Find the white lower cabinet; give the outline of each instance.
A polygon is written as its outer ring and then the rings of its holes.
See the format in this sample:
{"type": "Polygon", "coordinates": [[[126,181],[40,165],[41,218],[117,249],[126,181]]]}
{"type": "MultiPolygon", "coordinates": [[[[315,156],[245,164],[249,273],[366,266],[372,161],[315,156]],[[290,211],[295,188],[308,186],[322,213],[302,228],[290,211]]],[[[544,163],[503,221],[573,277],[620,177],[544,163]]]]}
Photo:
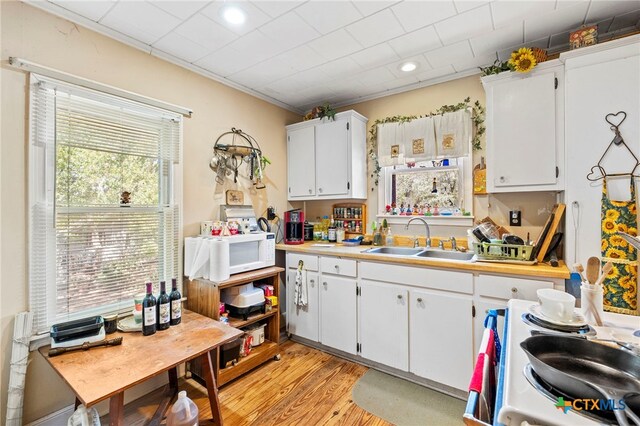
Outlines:
{"type": "Polygon", "coordinates": [[[409,354],[410,372],[422,377],[459,389],[466,389],[472,374],[474,353],[473,340],[473,319],[472,315],[473,303],[472,296],[428,290],[410,290],[409,295],[409,354]]]}
{"type": "Polygon", "coordinates": [[[323,274],[321,278],[320,292],[320,342],[325,345],[354,355],[357,353],[357,311],[356,280],[323,274]]]}
{"type": "Polygon", "coordinates": [[[366,280],[361,280],[360,285],[359,315],[360,333],[360,353],[362,357],[404,371],[408,371],[409,363],[408,301],[408,290],[404,287],[388,283],[379,283],[366,280]]]}
{"type": "Polygon", "coordinates": [[[296,269],[288,269],[287,298],[287,314],[288,332],[294,335],[317,342],[319,341],[319,292],[318,273],[306,271],[306,283],[301,283],[307,287],[307,306],[303,307],[297,307],[294,303],[294,297],[296,273],[296,269]]]}

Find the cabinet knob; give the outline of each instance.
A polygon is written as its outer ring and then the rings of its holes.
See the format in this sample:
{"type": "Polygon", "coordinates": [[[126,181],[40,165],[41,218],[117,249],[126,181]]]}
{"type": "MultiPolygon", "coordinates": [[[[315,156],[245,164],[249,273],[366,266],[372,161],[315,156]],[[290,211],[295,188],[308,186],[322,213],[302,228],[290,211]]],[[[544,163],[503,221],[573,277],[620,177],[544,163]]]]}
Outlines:
{"type": "Polygon", "coordinates": [[[334,265],[334,267],[337,271],[339,269],[339,265],[334,265]]]}
{"type": "Polygon", "coordinates": [[[327,285],[327,282],[323,282],[323,284],[326,288],[327,285]]]}
{"type": "Polygon", "coordinates": [[[310,195],[312,193],[312,189],[311,189],[308,190],[310,195]]]}
{"type": "Polygon", "coordinates": [[[518,291],[519,290],[515,287],[514,286],[511,290],[512,293],[517,293],[518,291]]]}
{"type": "Polygon", "coordinates": [[[322,191],[323,193],[322,188],[318,188],[318,192],[322,193],[322,191]]]}
{"type": "Polygon", "coordinates": [[[417,298],[417,302],[422,303],[423,301],[423,299],[421,298],[417,298]]]}
{"type": "Polygon", "coordinates": [[[315,282],[312,278],[310,281],[311,287],[313,287],[315,282]]]}
{"type": "Polygon", "coordinates": [[[506,179],[504,176],[500,176],[499,181],[502,183],[504,183],[506,179]]]}
{"type": "Polygon", "coordinates": [[[403,297],[402,295],[397,295],[397,297],[400,301],[403,297]]]}

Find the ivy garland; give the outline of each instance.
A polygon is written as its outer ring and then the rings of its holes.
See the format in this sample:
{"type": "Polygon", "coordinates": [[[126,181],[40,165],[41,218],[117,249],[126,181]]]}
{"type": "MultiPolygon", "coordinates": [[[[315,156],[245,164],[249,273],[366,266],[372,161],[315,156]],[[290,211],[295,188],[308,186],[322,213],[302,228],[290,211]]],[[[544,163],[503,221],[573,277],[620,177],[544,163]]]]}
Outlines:
{"type": "Polygon", "coordinates": [[[459,103],[454,105],[445,105],[427,114],[418,116],[414,115],[408,116],[401,116],[399,115],[375,120],[369,132],[368,154],[374,166],[371,175],[374,181],[376,187],[379,183],[379,176],[381,169],[378,159],[377,152],[377,129],[379,124],[394,123],[405,123],[419,118],[435,116],[470,108],[472,109],[472,121],[474,129],[474,135],[472,141],[472,147],[474,151],[482,149],[481,142],[481,136],[485,133],[486,129],[484,125],[485,117],[485,108],[476,100],[472,105],[469,96],[459,103]]]}

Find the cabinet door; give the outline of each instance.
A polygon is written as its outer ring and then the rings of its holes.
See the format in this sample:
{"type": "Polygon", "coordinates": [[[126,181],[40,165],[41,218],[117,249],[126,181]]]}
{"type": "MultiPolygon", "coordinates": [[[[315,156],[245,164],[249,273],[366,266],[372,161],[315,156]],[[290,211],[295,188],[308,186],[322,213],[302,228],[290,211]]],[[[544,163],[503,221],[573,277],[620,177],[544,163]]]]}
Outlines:
{"type": "Polygon", "coordinates": [[[288,187],[288,194],[289,198],[316,196],[315,195],[316,182],[315,177],[315,131],[313,126],[289,131],[287,137],[288,187]]]}
{"type": "MultiPolygon", "coordinates": [[[[507,307],[508,300],[490,299],[481,298],[474,302],[476,310],[476,315],[474,319],[474,351],[477,355],[484,331],[484,322],[488,310],[493,309],[503,309],[507,307]]],[[[500,338],[504,339],[504,316],[497,316],[498,322],[497,328],[500,338]]],[[[477,361],[474,356],[473,362],[477,361]]],[[[515,319],[516,321],[520,321],[520,319],[515,319]]]]}
{"type": "Polygon", "coordinates": [[[351,354],[356,354],[357,334],[357,311],[356,280],[326,275],[321,275],[320,298],[320,342],[325,345],[351,354]]]}
{"type": "Polygon", "coordinates": [[[293,303],[294,298],[296,271],[290,268],[288,272],[287,293],[287,312],[288,332],[294,335],[317,342],[319,339],[319,304],[318,277],[317,273],[307,272],[307,280],[306,284],[308,291],[308,303],[306,307],[298,307],[293,303]]]}
{"type": "Polygon", "coordinates": [[[409,322],[410,338],[410,371],[419,376],[450,386],[463,390],[467,389],[472,372],[474,354],[473,345],[473,333],[472,300],[471,296],[459,295],[427,290],[416,291],[412,290],[410,294],[409,322]]]}
{"type": "Polygon", "coordinates": [[[556,104],[555,73],[548,73],[524,78],[516,77],[512,80],[497,83],[491,88],[492,92],[490,99],[491,119],[487,126],[489,139],[487,144],[491,153],[488,159],[488,179],[494,188],[537,185],[552,185],[556,183],[556,104]]]}
{"type": "Polygon", "coordinates": [[[408,291],[403,287],[388,283],[378,283],[363,280],[360,286],[359,317],[361,353],[362,357],[408,372],[408,349],[409,345],[408,336],[408,291]]]}
{"type": "Polygon", "coordinates": [[[316,146],[317,194],[319,196],[324,196],[345,195],[349,193],[350,185],[349,179],[350,163],[348,144],[349,140],[348,120],[338,120],[316,125],[316,146]]]}

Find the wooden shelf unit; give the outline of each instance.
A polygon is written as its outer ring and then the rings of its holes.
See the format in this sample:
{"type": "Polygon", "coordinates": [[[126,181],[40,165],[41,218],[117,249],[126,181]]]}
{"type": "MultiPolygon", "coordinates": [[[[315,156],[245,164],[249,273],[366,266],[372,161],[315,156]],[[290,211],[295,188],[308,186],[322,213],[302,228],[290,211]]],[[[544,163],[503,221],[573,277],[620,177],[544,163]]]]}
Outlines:
{"type": "MultiPolygon", "coordinates": [[[[237,363],[221,369],[219,364],[220,354],[220,347],[212,352],[212,359],[214,359],[214,369],[218,386],[221,386],[271,359],[279,359],[280,314],[279,279],[279,274],[285,270],[279,267],[270,267],[257,270],[233,275],[227,280],[218,283],[203,279],[185,280],[186,285],[187,309],[188,309],[219,321],[220,290],[249,283],[273,285],[274,294],[278,299],[278,306],[267,312],[249,316],[247,320],[241,318],[229,317],[229,325],[236,328],[240,328],[259,322],[265,323],[265,340],[263,344],[252,348],[251,352],[248,356],[239,358],[237,363]]],[[[202,381],[202,369],[200,364],[197,360],[190,363],[189,369],[196,380],[202,381]]]]}
{"type": "Polygon", "coordinates": [[[366,234],[367,215],[366,210],[366,204],[352,203],[339,203],[333,205],[332,212],[335,221],[345,222],[349,224],[353,223],[353,226],[344,228],[347,236],[353,235],[357,236],[366,234]],[[353,213],[353,209],[358,209],[359,213],[357,219],[353,213]],[[356,232],[354,228],[356,223],[359,223],[360,231],[356,232]],[[345,213],[341,213],[343,208],[345,213]]]}

